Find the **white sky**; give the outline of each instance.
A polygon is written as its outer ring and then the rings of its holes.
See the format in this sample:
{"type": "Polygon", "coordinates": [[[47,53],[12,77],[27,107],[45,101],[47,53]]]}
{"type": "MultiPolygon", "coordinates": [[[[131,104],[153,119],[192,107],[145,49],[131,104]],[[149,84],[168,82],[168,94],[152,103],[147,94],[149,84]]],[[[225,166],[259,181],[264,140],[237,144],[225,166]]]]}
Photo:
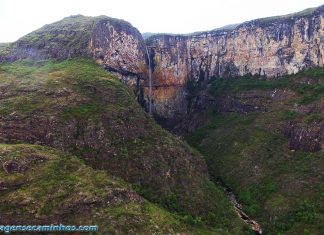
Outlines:
{"type": "Polygon", "coordinates": [[[80,14],[91,16],[105,15],[126,20],[143,32],[188,33],[198,31],[209,30],[229,24],[238,23],[258,18],[291,13],[300,11],[306,8],[319,6],[324,4],[324,0],[195,0],[197,1],[189,0],[0,0],[0,42],[4,42],[15,41],[20,37],[46,24],[54,22],[70,15],[80,14]]]}

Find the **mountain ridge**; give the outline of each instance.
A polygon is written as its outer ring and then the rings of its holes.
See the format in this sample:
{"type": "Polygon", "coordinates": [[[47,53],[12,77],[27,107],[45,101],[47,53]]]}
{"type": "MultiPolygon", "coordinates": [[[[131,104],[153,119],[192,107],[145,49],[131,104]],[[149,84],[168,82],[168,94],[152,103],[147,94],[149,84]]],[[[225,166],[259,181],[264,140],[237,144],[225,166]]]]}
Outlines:
{"type": "Polygon", "coordinates": [[[234,23],[222,26],[218,28],[207,30],[188,33],[181,34],[173,33],[158,33],[146,32],[151,35],[149,36],[145,36],[145,40],[152,36],[164,35],[177,36],[194,36],[198,35],[211,33],[216,32],[222,33],[223,32],[228,32],[237,29],[237,28],[246,24],[250,24],[259,22],[266,21],[270,23],[274,23],[277,21],[289,19],[293,19],[303,17],[311,14],[315,12],[313,11],[319,10],[324,7],[324,5],[322,5],[317,7],[307,8],[303,10],[292,13],[282,15],[272,16],[262,18],[258,18],[250,20],[245,21],[240,23],[234,23]]]}
{"type": "MultiPolygon", "coordinates": [[[[285,181],[263,179],[260,169],[276,166],[272,161],[276,149],[281,157],[288,157],[289,164],[298,168],[300,163],[289,159],[295,157],[305,160],[309,156],[315,156],[319,163],[323,147],[322,126],[322,80],[323,59],[324,5],[314,9],[292,17],[280,19],[267,18],[242,24],[230,32],[218,31],[191,36],[156,35],[144,40],[140,32],[128,22],[104,16],[92,17],[76,15],[45,26],[23,37],[17,41],[0,47],[0,142],[10,144],[30,144],[48,146],[78,157],[95,170],[103,170],[132,184],[136,194],[149,200],[180,217],[182,221],[204,229],[223,229],[234,234],[243,234],[250,230],[236,216],[220,187],[216,186],[218,178],[229,185],[247,206],[248,212],[263,222],[269,230],[272,220],[260,215],[260,207],[268,214],[274,215],[282,209],[290,212],[275,225],[276,231],[301,231],[290,223],[285,227],[284,219],[302,220],[299,226],[319,231],[320,227],[310,224],[320,220],[320,203],[298,202],[299,207],[291,212],[288,207],[281,207],[283,201],[291,199],[277,185],[287,185],[285,181]],[[197,151],[159,126],[140,108],[135,99],[147,110],[148,99],[152,100],[154,118],[171,129],[176,127],[192,133],[187,138],[188,142],[203,153],[205,158],[197,151]],[[278,211],[269,209],[263,205],[278,205],[278,211]],[[306,207],[307,211],[306,218],[299,213],[306,207]],[[241,179],[246,186],[240,195],[241,179]],[[221,132],[229,142],[222,143],[221,132]],[[293,77],[295,72],[305,77],[293,77]],[[241,173],[239,162],[245,168],[241,173]],[[300,71],[311,69],[309,74],[300,71]],[[263,142],[260,148],[254,144],[263,142]],[[241,133],[247,125],[249,130],[241,133]],[[148,96],[151,88],[153,97],[148,96]],[[150,89],[149,77],[153,84],[150,89]],[[263,193],[260,198],[256,191],[263,193]],[[244,175],[250,180],[247,184],[244,175]],[[231,146],[230,150],[222,147],[231,146]],[[241,138],[247,141],[242,143],[241,138]]],[[[322,176],[310,167],[304,170],[317,176],[306,180],[321,188],[316,180],[322,176]]],[[[293,181],[295,175],[280,168],[276,173],[278,178],[285,174],[290,174],[290,183],[300,186],[299,182],[293,181]]],[[[114,231],[127,233],[118,225],[114,231]]],[[[9,166],[16,170],[17,164],[10,162],[9,166]]],[[[311,191],[315,199],[321,194],[311,191]]],[[[307,161],[310,165],[317,162],[307,161]]],[[[162,210],[156,214],[163,214],[162,210]]]]}
{"type": "Polygon", "coordinates": [[[30,58],[38,60],[47,59],[64,59],[79,56],[92,57],[107,70],[117,76],[132,89],[140,103],[147,108],[148,104],[149,84],[149,60],[151,61],[152,81],[154,88],[152,92],[153,112],[158,119],[181,119],[181,114],[185,114],[188,106],[186,99],[186,87],[188,82],[202,80],[208,83],[208,77],[221,77],[240,76],[248,74],[271,77],[275,77],[295,73],[304,69],[324,65],[323,31],[324,33],[323,20],[324,5],[279,17],[271,17],[244,22],[235,27],[228,30],[215,30],[189,35],[176,35],[162,34],[154,35],[144,40],[140,32],[127,21],[103,16],[93,18],[79,15],[61,20],[35,31],[0,49],[0,61],[13,61],[26,58],[30,58]]]}

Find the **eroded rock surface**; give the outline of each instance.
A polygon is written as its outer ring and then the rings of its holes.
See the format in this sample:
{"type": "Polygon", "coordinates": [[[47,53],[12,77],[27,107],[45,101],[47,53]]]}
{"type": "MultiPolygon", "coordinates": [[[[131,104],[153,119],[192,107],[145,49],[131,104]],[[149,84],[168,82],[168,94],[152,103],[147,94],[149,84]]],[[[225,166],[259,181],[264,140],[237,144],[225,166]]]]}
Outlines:
{"type": "Polygon", "coordinates": [[[209,77],[224,77],[251,74],[272,77],[287,74],[293,74],[303,69],[319,66],[323,66],[324,62],[324,5],[315,9],[309,9],[298,13],[285,16],[267,18],[255,20],[241,24],[233,28],[217,30],[189,35],[154,35],[146,40],[153,60],[153,76],[155,113],[160,116],[168,118],[186,113],[186,83],[190,80],[208,82],[209,77]]]}

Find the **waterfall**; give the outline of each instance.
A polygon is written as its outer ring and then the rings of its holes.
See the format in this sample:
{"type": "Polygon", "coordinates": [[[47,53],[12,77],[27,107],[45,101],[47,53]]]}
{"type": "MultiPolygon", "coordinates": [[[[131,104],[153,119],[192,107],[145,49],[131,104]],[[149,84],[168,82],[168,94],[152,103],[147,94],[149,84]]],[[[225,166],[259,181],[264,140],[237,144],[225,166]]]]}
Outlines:
{"type": "Polygon", "coordinates": [[[152,76],[151,65],[151,61],[147,45],[146,48],[146,53],[148,58],[149,68],[149,75],[148,73],[149,79],[149,91],[148,100],[149,104],[148,107],[149,111],[149,115],[152,116],[152,76]]]}

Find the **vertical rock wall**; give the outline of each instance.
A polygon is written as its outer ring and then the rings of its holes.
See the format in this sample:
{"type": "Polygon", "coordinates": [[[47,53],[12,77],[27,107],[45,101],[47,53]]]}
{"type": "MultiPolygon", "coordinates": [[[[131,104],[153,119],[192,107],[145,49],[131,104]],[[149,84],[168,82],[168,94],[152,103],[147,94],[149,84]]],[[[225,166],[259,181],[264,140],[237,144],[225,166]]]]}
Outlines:
{"type": "Polygon", "coordinates": [[[224,77],[249,74],[255,74],[270,77],[295,73],[306,68],[324,65],[324,4],[323,6],[290,15],[253,20],[233,27],[188,35],[153,35],[145,41],[139,31],[128,22],[104,16],[96,17],[87,17],[80,15],[68,17],[60,21],[45,26],[0,49],[0,62],[10,62],[27,58],[35,60],[57,59],[61,60],[77,56],[83,56],[92,57],[109,71],[116,74],[120,79],[133,89],[144,106],[148,98],[148,57],[146,51],[147,46],[152,68],[153,98],[153,112],[156,117],[164,119],[175,119],[180,118],[187,113],[188,105],[186,88],[188,81],[207,83],[210,77],[224,77]]]}
{"type": "Polygon", "coordinates": [[[137,77],[143,78],[147,77],[147,62],[145,44],[140,32],[129,23],[124,21],[108,18],[100,20],[94,25],[90,36],[89,49],[93,57],[109,71],[114,73],[130,86],[134,86],[137,81],[137,77]]]}
{"type": "Polygon", "coordinates": [[[232,29],[225,29],[189,35],[156,35],[146,39],[153,60],[154,110],[157,115],[164,118],[172,118],[186,113],[187,102],[186,98],[186,84],[189,80],[205,82],[211,77],[222,77],[251,74],[272,77],[288,74],[292,74],[304,69],[317,66],[323,66],[324,62],[324,5],[315,9],[311,9],[298,13],[285,16],[268,18],[255,20],[241,24],[232,29]]]}

